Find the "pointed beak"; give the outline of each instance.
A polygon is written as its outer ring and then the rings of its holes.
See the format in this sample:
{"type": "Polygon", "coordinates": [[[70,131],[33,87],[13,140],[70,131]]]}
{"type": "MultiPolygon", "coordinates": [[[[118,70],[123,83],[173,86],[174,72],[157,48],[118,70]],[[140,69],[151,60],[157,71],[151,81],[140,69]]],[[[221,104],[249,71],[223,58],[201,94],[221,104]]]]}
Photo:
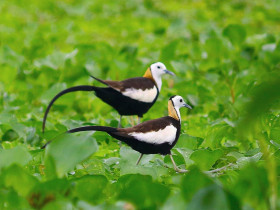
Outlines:
{"type": "Polygon", "coordinates": [[[184,106],[185,107],[191,109],[193,108],[189,105],[185,103],[184,106]]]}
{"type": "Polygon", "coordinates": [[[174,76],[176,75],[172,72],[166,69],[163,71],[167,74],[171,74],[170,75],[174,76]]]}

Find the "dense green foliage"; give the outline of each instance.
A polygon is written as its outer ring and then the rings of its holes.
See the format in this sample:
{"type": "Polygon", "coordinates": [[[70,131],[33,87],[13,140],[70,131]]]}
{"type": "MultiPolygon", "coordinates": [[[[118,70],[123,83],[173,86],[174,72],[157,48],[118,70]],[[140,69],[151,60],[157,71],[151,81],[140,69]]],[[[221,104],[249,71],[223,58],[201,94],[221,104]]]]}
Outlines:
{"type": "MultiPolygon", "coordinates": [[[[0,0],[0,209],[30,209],[34,208],[53,209],[89,209],[96,205],[100,209],[186,209],[280,209],[280,186],[278,182],[280,159],[280,121],[279,114],[280,82],[280,6],[279,1],[246,1],[238,0],[226,1],[200,0],[180,1],[124,0],[119,1],[55,0],[42,1],[0,0]],[[139,166],[134,165],[139,154],[105,134],[91,132],[69,135],[61,134],[68,129],[87,124],[117,126],[118,114],[91,93],[80,92],[68,94],[57,101],[49,114],[45,135],[41,132],[43,114],[49,101],[58,91],[74,85],[95,84],[89,74],[102,78],[117,80],[143,75],[149,64],[160,60],[172,71],[176,73],[176,77],[165,76],[161,93],[157,102],[145,116],[143,121],[167,115],[167,101],[170,96],[176,94],[183,96],[194,109],[182,112],[182,133],[178,143],[172,151],[177,165],[190,171],[184,175],[174,172],[169,158],[158,155],[146,155],[139,166]],[[54,141],[44,150],[39,148],[50,140],[54,141]]],[[[136,120],[127,116],[122,122],[125,127],[131,126],[136,120]]]]}

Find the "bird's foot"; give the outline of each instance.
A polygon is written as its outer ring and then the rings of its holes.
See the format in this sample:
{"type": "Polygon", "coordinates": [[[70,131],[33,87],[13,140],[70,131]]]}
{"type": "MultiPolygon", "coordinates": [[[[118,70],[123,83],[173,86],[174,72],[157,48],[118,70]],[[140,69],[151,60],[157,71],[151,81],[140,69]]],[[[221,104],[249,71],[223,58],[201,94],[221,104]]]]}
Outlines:
{"type": "Polygon", "coordinates": [[[178,168],[172,156],[172,154],[170,154],[170,158],[171,160],[175,171],[180,173],[184,173],[188,172],[188,170],[180,169],[178,168]]]}

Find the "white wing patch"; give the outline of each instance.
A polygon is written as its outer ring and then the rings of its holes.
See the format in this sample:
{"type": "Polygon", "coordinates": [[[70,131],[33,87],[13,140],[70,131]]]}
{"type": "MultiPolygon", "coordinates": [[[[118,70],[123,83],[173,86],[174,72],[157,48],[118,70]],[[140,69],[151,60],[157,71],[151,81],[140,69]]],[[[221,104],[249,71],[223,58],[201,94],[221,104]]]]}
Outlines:
{"type": "Polygon", "coordinates": [[[150,89],[146,89],[144,90],[131,88],[125,89],[125,90],[122,94],[133,99],[143,102],[147,102],[148,103],[153,102],[157,94],[157,89],[155,85],[154,87],[150,89]]]}
{"type": "Polygon", "coordinates": [[[132,136],[138,140],[143,142],[157,144],[168,143],[171,145],[174,141],[176,137],[177,128],[172,125],[168,125],[163,129],[157,131],[153,131],[145,133],[137,132],[129,133],[130,136],[132,136]]]}

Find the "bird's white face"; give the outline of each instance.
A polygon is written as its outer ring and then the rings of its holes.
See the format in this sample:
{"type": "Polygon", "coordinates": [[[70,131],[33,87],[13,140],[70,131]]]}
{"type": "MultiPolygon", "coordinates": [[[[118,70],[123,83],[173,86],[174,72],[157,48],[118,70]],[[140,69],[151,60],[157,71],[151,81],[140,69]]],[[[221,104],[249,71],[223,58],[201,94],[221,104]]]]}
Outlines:
{"type": "Polygon", "coordinates": [[[187,104],[181,96],[177,95],[176,97],[175,95],[172,99],[173,104],[175,109],[180,109],[181,107],[185,107],[191,109],[192,109],[190,105],[187,104]]]}
{"type": "Polygon", "coordinates": [[[158,77],[163,75],[164,74],[169,74],[173,75],[175,74],[167,70],[166,66],[162,63],[160,62],[156,62],[158,63],[155,63],[150,66],[152,74],[154,77],[158,77]]]}
{"type": "Polygon", "coordinates": [[[165,74],[176,75],[172,72],[167,70],[165,65],[163,63],[159,62],[152,64],[150,67],[151,72],[153,77],[156,82],[159,89],[160,91],[162,82],[161,79],[162,75],[165,74]]]}

